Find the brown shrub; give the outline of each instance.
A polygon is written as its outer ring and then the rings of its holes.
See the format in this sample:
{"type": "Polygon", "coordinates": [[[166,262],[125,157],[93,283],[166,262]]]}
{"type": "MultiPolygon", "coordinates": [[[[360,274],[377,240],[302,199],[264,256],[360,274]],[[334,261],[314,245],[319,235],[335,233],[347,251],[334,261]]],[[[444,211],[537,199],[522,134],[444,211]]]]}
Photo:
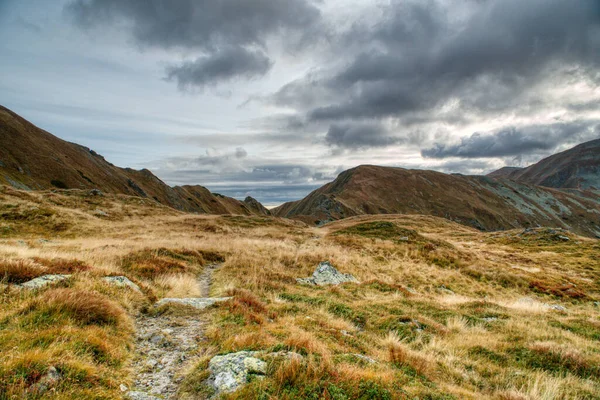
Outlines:
{"type": "Polygon", "coordinates": [[[45,268],[29,260],[0,260],[0,282],[4,282],[12,284],[18,284],[26,282],[37,277],[45,274],[46,272],[45,268]]]}
{"type": "Polygon", "coordinates": [[[530,290],[531,289],[538,292],[563,298],[567,297],[575,299],[584,299],[588,296],[582,291],[578,289],[572,284],[557,284],[536,280],[529,283],[530,290]]]}
{"type": "Polygon", "coordinates": [[[51,313],[56,313],[66,315],[81,324],[86,325],[96,324],[97,325],[122,325],[126,323],[128,318],[124,309],[117,303],[98,293],[72,289],[57,289],[51,290],[45,293],[35,302],[31,308],[51,313]]]}
{"type": "Polygon", "coordinates": [[[148,249],[129,254],[122,259],[122,266],[125,271],[141,278],[153,279],[161,275],[179,273],[185,273],[192,269],[186,263],[186,261],[198,261],[202,257],[199,253],[191,254],[186,254],[183,252],[176,252],[165,249],[161,249],[153,250],[148,249]]]}
{"type": "Polygon", "coordinates": [[[69,259],[71,260],[56,258],[58,259],[46,259],[38,257],[34,257],[33,260],[47,268],[46,273],[51,274],[71,274],[77,272],[81,272],[86,271],[92,268],[84,262],[79,260],[73,259],[69,259]]]}
{"type": "Polygon", "coordinates": [[[243,316],[245,321],[256,324],[261,325],[266,322],[266,317],[273,319],[277,316],[268,310],[267,306],[255,295],[249,291],[241,289],[231,289],[227,294],[234,297],[229,303],[229,309],[232,314],[241,315],[243,316]]]}

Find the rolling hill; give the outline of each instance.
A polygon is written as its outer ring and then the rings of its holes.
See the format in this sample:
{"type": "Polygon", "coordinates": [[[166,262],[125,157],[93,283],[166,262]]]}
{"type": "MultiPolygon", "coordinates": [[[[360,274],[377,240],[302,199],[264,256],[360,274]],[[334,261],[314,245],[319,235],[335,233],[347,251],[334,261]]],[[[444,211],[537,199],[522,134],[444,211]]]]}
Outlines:
{"type": "Polygon", "coordinates": [[[182,211],[215,214],[263,214],[260,208],[225,196],[213,194],[207,189],[201,186],[170,187],[147,169],[139,170],[118,167],[110,163],[97,153],[83,146],[65,141],[35,126],[8,109],[0,106],[0,183],[27,190],[60,189],[94,189],[113,194],[121,194],[153,199],[162,204],[182,211]]]}
{"type": "Polygon", "coordinates": [[[591,191],[575,191],[571,193],[512,181],[481,176],[450,175],[437,172],[365,165],[342,172],[334,181],[314,191],[301,200],[284,204],[270,211],[276,216],[301,219],[306,222],[320,224],[352,216],[374,214],[421,214],[441,217],[485,231],[501,230],[522,227],[548,226],[569,229],[588,236],[600,236],[600,195],[591,191]]]}
{"type": "Polygon", "coordinates": [[[573,148],[546,158],[537,163],[526,168],[506,167],[491,173],[487,176],[496,178],[500,177],[525,183],[548,187],[570,189],[600,189],[600,138],[579,145],[573,148]]]}

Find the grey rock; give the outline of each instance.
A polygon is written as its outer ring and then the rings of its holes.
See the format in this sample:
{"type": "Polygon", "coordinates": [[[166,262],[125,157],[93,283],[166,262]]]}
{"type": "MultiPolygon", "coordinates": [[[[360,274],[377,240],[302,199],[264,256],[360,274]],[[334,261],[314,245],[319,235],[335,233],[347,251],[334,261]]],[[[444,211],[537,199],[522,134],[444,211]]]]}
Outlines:
{"type": "Polygon", "coordinates": [[[357,283],[359,282],[355,277],[350,274],[346,274],[340,273],[337,269],[332,266],[330,262],[326,261],[320,263],[311,277],[307,278],[297,278],[297,283],[304,284],[321,286],[328,285],[338,285],[342,283],[357,283]]]}
{"type": "Polygon", "coordinates": [[[455,294],[455,292],[450,289],[448,289],[445,285],[441,285],[438,289],[442,292],[444,293],[451,294],[455,294]]]}
{"type": "Polygon", "coordinates": [[[101,217],[109,217],[109,214],[102,210],[98,209],[97,209],[92,212],[93,215],[101,217]]]}
{"type": "Polygon", "coordinates": [[[592,304],[596,307],[600,307],[600,301],[596,301],[592,304]]]}
{"type": "Polygon", "coordinates": [[[496,317],[485,317],[482,319],[486,322],[493,322],[498,320],[498,318],[496,317]]]}
{"type": "Polygon", "coordinates": [[[126,394],[128,399],[133,400],[161,400],[160,398],[140,391],[131,391],[126,394]]]}
{"type": "Polygon", "coordinates": [[[126,277],[124,276],[108,276],[108,277],[101,278],[109,284],[119,287],[128,287],[138,292],[142,292],[138,285],[133,282],[126,277]]]}
{"type": "Polygon", "coordinates": [[[242,351],[243,352],[232,353],[213,357],[210,361],[208,368],[211,374],[207,383],[215,389],[215,396],[225,393],[230,393],[235,391],[247,383],[250,376],[265,376],[267,368],[267,363],[255,357],[258,352],[242,351]]]}
{"type": "Polygon", "coordinates": [[[119,387],[122,392],[126,392],[128,391],[128,387],[126,385],[122,384],[119,387]]]}
{"type": "Polygon", "coordinates": [[[561,312],[567,312],[567,310],[564,306],[558,305],[546,305],[549,309],[561,312]]]}
{"type": "Polygon", "coordinates": [[[102,196],[104,195],[103,192],[98,189],[94,189],[90,190],[89,194],[93,196],[102,196]]]}
{"type": "Polygon", "coordinates": [[[40,394],[44,393],[50,389],[50,388],[58,383],[62,377],[58,370],[54,366],[50,366],[46,374],[35,384],[30,388],[34,392],[40,394]]]}
{"type": "Polygon", "coordinates": [[[28,289],[38,289],[48,285],[69,279],[72,275],[46,275],[39,277],[24,283],[19,286],[28,289]]]}
{"type": "Polygon", "coordinates": [[[157,308],[158,307],[171,304],[176,304],[194,307],[194,308],[199,309],[204,309],[217,303],[227,301],[231,299],[231,297],[226,297],[222,298],[166,298],[161,300],[156,303],[157,308]]]}
{"type": "Polygon", "coordinates": [[[558,236],[557,237],[557,238],[563,241],[570,241],[570,238],[566,236],[560,235],[558,236]]]}

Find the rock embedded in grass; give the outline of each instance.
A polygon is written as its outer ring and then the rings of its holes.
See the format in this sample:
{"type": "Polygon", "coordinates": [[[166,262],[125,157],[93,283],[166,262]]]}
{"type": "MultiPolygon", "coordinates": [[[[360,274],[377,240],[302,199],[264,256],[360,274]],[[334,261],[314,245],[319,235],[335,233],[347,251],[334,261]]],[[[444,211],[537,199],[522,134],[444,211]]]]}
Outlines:
{"type": "Polygon", "coordinates": [[[341,273],[329,262],[325,261],[320,263],[311,277],[305,278],[297,278],[297,283],[304,284],[321,286],[328,285],[338,285],[342,283],[360,283],[353,275],[341,273]]]}
{"type": "Polygon", "coordinates": [[[72,276],[69,274],[64,275],[46,275],[38,277],[22,284],[20,286],[27,289],[38,289],[46,286],[50,284],[60,282],[68,279],[72,276]]]}
{"type": "Polygon", "coordinates": [[[176,304],[193,307],[197,309],[204,309],[215,304],[219,302],[223,302],[227,301],[231,299],[231,297],[224,297],[222,298],[166,298],[161,300],[156,303],[157,308],[158,307],[171,304],[176,304]]]}
{"type": "Polygon", "coordinates": [[[209,363],[209,369],[211,375],[208,381],[209,385],[214,388],[216,397],[221,394],[234,392],[248,382],[249,377],[253,376],[265,376],[267,368],[267,363],[255,357],[258,352],[244,351],[227,354],[213,357],[209,363]]]}
{"type": "Polygon", "coordinates": [[[112,285],[119,287],[128,287],[138,292],[141,292],[141,290],[138,285],[137,285],[126,277],[124,276],[108,276],[108,277],[101,278],[106,282],[112,285]]]}

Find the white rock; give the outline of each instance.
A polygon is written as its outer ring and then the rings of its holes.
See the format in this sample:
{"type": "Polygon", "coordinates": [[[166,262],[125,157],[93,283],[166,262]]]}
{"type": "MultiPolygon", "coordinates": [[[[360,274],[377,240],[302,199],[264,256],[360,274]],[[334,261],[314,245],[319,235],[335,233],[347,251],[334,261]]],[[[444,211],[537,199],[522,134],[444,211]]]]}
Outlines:
{"type": "Polygon", "coordinates": [[[24,283],[19,286],[28,289],[37,289],[46,286],[50,284],[55,283],[69,279],[72,275],[44,275],[24,283]]]}
{"type": "Polygon", "coordinates": [[[142,292],[138,285],[133,282],[126,277],[124,276],[108,276],[101,279],[105,280],[104,281],[112,285],[119,287],[128,287],[138,292],[142,292]]]}

